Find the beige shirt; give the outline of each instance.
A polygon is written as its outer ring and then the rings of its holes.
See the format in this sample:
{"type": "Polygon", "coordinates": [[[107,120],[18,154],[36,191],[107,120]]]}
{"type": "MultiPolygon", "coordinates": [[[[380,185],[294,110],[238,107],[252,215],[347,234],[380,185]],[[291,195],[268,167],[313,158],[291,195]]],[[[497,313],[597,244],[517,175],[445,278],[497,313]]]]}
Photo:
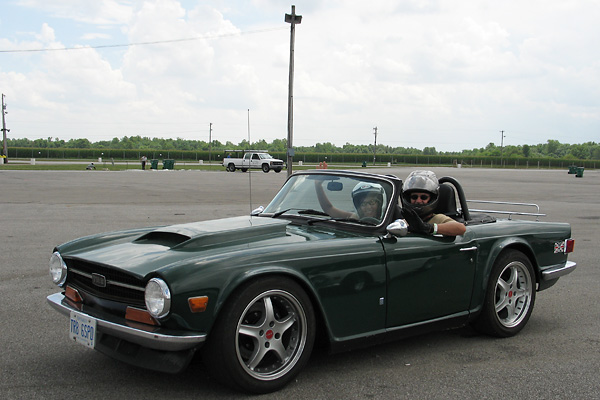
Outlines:
{"type": "Polygon", "coordinates": [[[425,222],[432,224],[442,224],[448,222],[454,221],[453,219],[443,214],[433,214],[431,218],[425,222]]]}

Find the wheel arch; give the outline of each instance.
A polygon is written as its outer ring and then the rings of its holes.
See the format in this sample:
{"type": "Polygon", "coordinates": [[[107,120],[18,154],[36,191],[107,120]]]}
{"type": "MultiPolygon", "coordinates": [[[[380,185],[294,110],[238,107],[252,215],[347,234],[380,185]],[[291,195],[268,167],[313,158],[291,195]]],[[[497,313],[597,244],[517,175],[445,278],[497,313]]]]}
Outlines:
{"type": "Polygon", "coordinates": [[[479,260],[482,264],[481,271],[475,280],[475,284],[471,306],[471,311],[472,317],[476,317],[481,310],[486,294],[489,281],[493,267],[497,259],[505,252],[511,250],[516,250],[521,252],[528,258],[532,265],[534,272],[535,283],[538,287],[541,275],[535,254],[529,243],[520,237],[511,237],[509,238],[503,238],[495,242],[490,248],[483,260],[479,260]]]}
{"type": "Polygon", "coordinates": [[[492,269],[495,262],[504,252],[511,250],[516,250],[524,254],[532,264],[535,274],[536,283],[538,283],[540,279],[540,274],[535,254],[529,243],[520,237],[515,237],[511,238],[507,238],[495,244],[490,252],[485,264],[486,265],[485,272],[485,283],[487,284],[492,269]]]}
{"type": "Polygon", "coordinates": [[[508,337],[517,334],[528,321],[535,299],[535,294],[539,285],[539,278],[540,274],[534,251],[528,242],[521,238],[514,238],[505,238],[492,247],[486,259],[485,267],[480,280],[482,286],[478,296],[473,299],[475,305],[471,310],[471,316],[470,321],[478,331],[498,337],[508,337]],[[495,311],[495,317],[490,317],[490,306],[495,304],[494,296],[495,290],[492,286],[492,282],[497,285],[496,281],[507,266],[506,262],[512,262],[520,254],[530,263],[524,268],[531,269],[532,291],[527,302],[527,307],[522,309],[526,312],[524,319],[519,316],[518,322],[513,326],[506,326],[500,319],[498,310],[495,311]],[[519,253],[508,254],[511,250],[519,253]],[[494,269],[497,265],[501,269],[494,269]],[[502,263],[498,264],[501,259],[502,263]]]}
{"type": "Polygon", "coordinates": [[[306,276],[296,270],[283,267],[274,266],[270,266],[251,271],[244,271],[231,277],[220,292],[215,305],[213,317],[213,324],[219,317],[221,312],[227,303],[238,290],[245,285],[257,280],[276,276],[288,278],[293,281],[301,287],[309,298],[315,314],[317,338],[322,337],[324,332],[327,336],[329,342],[333,337],[328,324],[321,301],[315,289],[306,276]]]}

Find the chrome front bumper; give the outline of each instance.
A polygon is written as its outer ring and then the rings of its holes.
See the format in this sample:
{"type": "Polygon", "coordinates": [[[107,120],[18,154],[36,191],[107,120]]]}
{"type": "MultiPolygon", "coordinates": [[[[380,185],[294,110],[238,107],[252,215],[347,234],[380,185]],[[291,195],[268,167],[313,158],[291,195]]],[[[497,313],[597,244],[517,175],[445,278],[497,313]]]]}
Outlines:
{"type": "Polygon", "coordinates": [[[96,320],[98,331],[151,349],[166,351],[178,351],[192,349],[203,343],[206,339],[206,334],[202,334],[186,331],[176,331],[159,327],[154,327],[139,323],[129,321],[124,318],[120,318],[109,314],[102,314],[95,310],[87,310],[84,305],[81,310],[76,304],[71,302],[61,293],[56,293],[47,297],[48,304],[65,316],[69,316],[72,311],[82,313],[95,320],[96,320]]]}

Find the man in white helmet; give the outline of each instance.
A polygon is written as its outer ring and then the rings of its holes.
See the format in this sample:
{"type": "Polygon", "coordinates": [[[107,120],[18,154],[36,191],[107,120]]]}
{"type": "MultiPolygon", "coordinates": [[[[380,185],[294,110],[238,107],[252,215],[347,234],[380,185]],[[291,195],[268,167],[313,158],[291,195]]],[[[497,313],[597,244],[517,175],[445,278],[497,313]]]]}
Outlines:
{"type": "Polygon", "coordinates": [[[433,214],[438,202],[439,183],[434,172],[422,170],[412,171],[403,184],[402,194],[403,210],[403,215],[409,226],[408,228],[410,232],[434,235],[439,234],[449,236],[455,236],[464,234],[466,230],[465,225],[443,214],[433,214]]]}

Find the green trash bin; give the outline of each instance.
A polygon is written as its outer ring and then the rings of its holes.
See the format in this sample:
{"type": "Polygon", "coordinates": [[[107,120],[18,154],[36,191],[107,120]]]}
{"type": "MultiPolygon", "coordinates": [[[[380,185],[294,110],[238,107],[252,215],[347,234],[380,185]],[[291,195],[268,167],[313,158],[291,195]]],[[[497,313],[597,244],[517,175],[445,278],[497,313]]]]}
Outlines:
{"type": "Polygon", "coordinates": [[[151,163],[150,168],[153,169],[158,169],[158,161],[160,160],[156,159],[152,159],[151,161],[150,159],[150,165],[151,163]]]}
{"type": "Polygon", "coordinates": [[[584,167],[577,167],[576,173],[576,177],[580,178],[583,177],[584,169],[584,167]]]}
{"type": "Polygon", "coordinates": [[[567,168],[569,168],[568,173],[569,174],[575,174],[577,173],[577,169],[578,167],[576,165],[572,165],[567,168]]]}
{"type": "Polygon", "coordinates": [[[173,159],[167,159],[163,160],[163,169],[170,169],[170,170],[174,169],[175,160],[173,159]]]}
{"type": "Polygon", "coordinates": [[[363,160],[362,167],[367,167],[367,163],[368,162],[364,161],[363,160]]]}

